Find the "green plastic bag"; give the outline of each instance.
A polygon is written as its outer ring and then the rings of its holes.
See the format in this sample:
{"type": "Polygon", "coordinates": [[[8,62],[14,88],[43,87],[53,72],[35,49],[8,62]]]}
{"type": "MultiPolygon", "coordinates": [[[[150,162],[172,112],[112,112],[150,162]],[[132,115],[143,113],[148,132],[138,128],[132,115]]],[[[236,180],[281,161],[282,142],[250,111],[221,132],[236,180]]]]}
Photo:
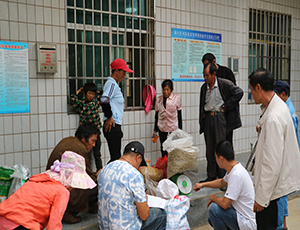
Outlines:
{"type": "Polygon", "coordinates": [[[10,177],[14,172],[14,170],[13,169],[5,168],[1,166],[0,169],[0,203],[7,198],[9,192],[10,186],[11,188],[12,178],[10,177]]]}

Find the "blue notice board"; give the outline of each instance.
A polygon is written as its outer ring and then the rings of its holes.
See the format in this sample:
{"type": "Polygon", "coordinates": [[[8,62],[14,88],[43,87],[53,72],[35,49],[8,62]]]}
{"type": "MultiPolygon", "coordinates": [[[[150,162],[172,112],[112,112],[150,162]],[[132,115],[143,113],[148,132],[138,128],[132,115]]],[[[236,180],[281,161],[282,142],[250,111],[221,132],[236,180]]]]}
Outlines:
{"type": "Polygon", "coordinates": [[[222,35],[220,34],[189,30],[175,28],[171,28],[172,48],[172,81],[204,81],[203,75],[203,71],[202,56],[206,53],[213,53],[216,58],[217,63],[221,64],[222,50],[221,44],[222,40],[222,35]]]}
{"type": "Polygon", "coordinates": [[[0,41],[0,113],[30,113],[29,84],[28,45],[27,43],[0,41]]]}

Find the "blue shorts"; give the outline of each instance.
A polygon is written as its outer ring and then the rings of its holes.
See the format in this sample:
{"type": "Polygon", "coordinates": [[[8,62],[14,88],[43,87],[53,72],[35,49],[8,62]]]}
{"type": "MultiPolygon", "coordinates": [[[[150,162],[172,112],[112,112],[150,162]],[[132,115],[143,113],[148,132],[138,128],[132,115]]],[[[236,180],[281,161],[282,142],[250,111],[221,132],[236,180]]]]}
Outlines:
{"type": "Polygon", "coordinates": [[[278,210],[278,221],[277,230],[281,230],[283,227],[283,223],[284,217],[288,216],[288,209],[287,200],[287,196],[285,196],[281,197],[277,202],[278,210]]]}

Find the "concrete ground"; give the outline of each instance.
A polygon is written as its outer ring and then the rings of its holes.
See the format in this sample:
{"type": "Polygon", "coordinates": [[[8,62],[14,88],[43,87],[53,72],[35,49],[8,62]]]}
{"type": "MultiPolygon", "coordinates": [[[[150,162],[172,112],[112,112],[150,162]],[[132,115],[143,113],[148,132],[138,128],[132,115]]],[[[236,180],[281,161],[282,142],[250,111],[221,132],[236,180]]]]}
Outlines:
{"type": "MultiPolygon", "coordinates": [[[[287,226],[289,230],[296,230],[300,229],[299,224],[300,226],[300,218],[299,220],[300,212],[300,195],[295,196],[289,197],[288,203],[288,207],[289,217],[287,217],[287,226]]],[[[194,230],[210,230],[214,229],[208,224],[206,224],[205,225],[198,227],[192,229],[194,230]]]]}

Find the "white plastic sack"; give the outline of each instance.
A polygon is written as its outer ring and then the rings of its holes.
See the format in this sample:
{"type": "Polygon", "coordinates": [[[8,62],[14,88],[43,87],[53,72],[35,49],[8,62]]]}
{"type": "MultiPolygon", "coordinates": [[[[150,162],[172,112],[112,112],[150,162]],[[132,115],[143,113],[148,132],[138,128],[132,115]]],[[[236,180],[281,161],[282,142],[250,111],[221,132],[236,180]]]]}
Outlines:
{"type": "Polygon", "coordinates": [[[163,150],[167,151],[169,154],[173,149],[178,148],[176,149],[181,149],[185,148],[190,147],[193,145],[193,139],[191,135],[180,129],[177,129],[169,135],[167,139],[163,144],[163,150]]]}
{"type": "Polygon", "coordinates": [[[184,196],[180,196],[178,195],[179,193],[177,185],[170,180],[166,179],[162,179],[158,184],[156,194],[157,192],[157,196],[168,199],[166,206],[165,205],[165,210],[167,214],[167,219],[166,230],[190,230],[190,227],[186,216],[186,212],[189,210],[190,204],[188,197],[184,196]]]}

